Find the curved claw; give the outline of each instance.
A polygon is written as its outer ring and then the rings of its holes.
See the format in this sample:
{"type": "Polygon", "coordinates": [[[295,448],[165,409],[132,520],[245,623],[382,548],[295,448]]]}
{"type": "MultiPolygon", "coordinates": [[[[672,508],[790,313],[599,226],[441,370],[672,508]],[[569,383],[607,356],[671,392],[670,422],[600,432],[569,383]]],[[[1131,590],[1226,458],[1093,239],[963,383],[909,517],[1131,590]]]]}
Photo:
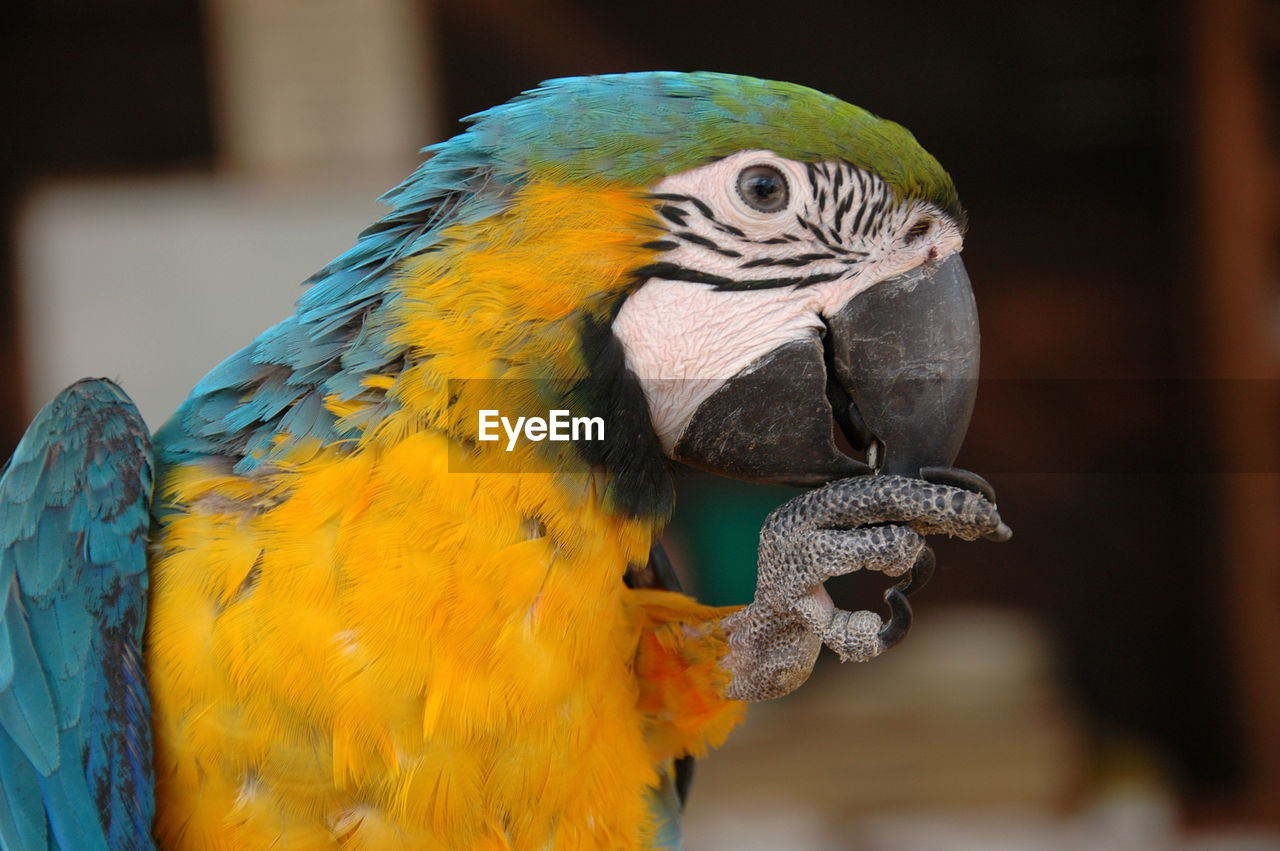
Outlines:
{"type": "Polygon", "coordinates": [[[913,611],[907,598],[925,586],[933,575],[936,565],[936,557],[931,548],[926,545],[921,551],[913,565],[900,581],[885,592],[884,598],[890,609],[890,619],[881,629],[877,635],[883,650],[891,648],[905,638],[913,623],[913,611]]]}
{"type": "MultiPolygon", "coordinates": [[[[991,484],[978,474],[957,467],[921,467],[920,475],[923,480],[932,484],[956,487],[981,495],[992,503],[996,502],[996,495],[991,484]]],[[[996,542],[1005,542],[1012,538],[1012,529],[1002,521],[996,530],[983,535],[984,539],[996,542]]]]}
{"type": "Polygon", "coordinates": [[[913,621],[913,612],[905,594],[897,586],[893,586],[885,592],[884,598],[890,609],[891,615],[889,621],[884,624],[877,636],[881,651],[886,650],[894,646],[904,638],[910,629],[913,621]]]}
{"type": "Polygon", "coordinates": [[[922,589],[929,581],[934,573],[936,565],[936,556],[930,547],[925,546],[918,555],[915,562],[900,581],[894,587],[901,591],[905,596],[910,596],[922,589]]]}
{"type": "Polygon", "coordinates": [[[954,487],[980,494],[993,503],[997,502],[995,491],[991,484],[978,474],[955,467],[946,467],[932,466],[920,468],[920,477],[929,483],[954,487]]]}

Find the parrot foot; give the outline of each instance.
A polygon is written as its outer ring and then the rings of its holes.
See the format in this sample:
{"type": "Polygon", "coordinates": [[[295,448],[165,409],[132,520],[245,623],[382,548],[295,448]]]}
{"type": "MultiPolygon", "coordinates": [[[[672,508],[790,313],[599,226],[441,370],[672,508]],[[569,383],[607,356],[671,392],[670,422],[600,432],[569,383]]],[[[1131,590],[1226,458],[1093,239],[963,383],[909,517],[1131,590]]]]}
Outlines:
{"type": "Polygon", "coordinates": [[[911,625],[911,608],[905,597],[925,584],[936,561],[923,536],[940,533],[965,539],[1007,540],[1011,533],[999,516],[988,486],[979,489],[959,471],[945,476],[937,473],[935,482],[890,475],[863,476],[836,481],[788,501],[770,515],[761,531],[756,596],[751,604],[721,621],[730,643],[723,663],[733,676],[726,694],[733,699],[764,700],[791,692],[807,679],[824,642],[844,660],[866,661],[880,654],[903,638],[911,625]],[[828,578],[869,569],[904,579],[884,594],[892,615],[887,624],[873,611],[846,612],[837,608],[821,584],[828,578]]]}

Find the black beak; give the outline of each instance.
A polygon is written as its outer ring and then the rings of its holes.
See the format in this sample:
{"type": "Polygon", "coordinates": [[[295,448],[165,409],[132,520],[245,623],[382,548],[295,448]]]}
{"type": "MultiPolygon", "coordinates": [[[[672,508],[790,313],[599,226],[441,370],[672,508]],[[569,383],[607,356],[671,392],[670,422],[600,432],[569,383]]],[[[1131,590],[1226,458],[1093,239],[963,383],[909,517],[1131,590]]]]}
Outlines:
{"type": "Polygon", "coordinates": [[[880,283],[853,298],[828,321],[833,413],[853,447],[867,450],[870,464],[881,472],[920,478],[922,468],[950,467],[960,449],[976,400],[980,342],[977,310],[968,275],[958,253],[936,263],[928,263],[904,275],[880,283]]]}
{"type": "Polygon", "coordinates": [[[720,474],[755,480],[807,486],[875,471],[920,477],[922,469],[950,467],[960,447],[975,403],[979,358],[979,337],[976,307],[969,280],[957,253],[860,292],[827,321],[826,340],[816,336],[783,344],[723,384],[699,406],[672,451],[674,459],[720,474]],[[838,446],[835,424],[854,450],[866,450],[868,464],[856,459],[838,446]]]}

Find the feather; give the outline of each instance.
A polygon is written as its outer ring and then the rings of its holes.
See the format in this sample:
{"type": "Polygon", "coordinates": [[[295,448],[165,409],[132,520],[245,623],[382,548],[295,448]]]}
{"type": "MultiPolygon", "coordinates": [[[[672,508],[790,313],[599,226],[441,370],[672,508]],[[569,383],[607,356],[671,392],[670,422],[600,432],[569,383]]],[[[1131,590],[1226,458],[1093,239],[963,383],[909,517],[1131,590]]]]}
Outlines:
{"type": "Polygon", "coordinates": [[[152,481],[150,443],[137,410],[118,387],[105,380],[81,381],[60,394],[36,416],[0,480],[0,505],[20,510],[22,522],[0,524],[0,578],[7,578],[0,637],[0,687],[0,778],[5,788],[0,806],[0,842],[11,848],[152,848],[148,826],[153,812],[149,723],[146,688],[136,661],[145,615],[147,583],[145,546],[152,481]]]}
{"type": "Polygon", "coordinates": [[[0,725],[0,847],[8,849],[38,849],[47,847],[48,829],[36,770],[6,731],[4,727],[0,725]]]}
{"type": "Polygon", "coordinates": [[[80,736],[73,732],[62,734],[61,752],[62,766],[59,770],[39,776],[38,781],[51,834],[58,848],[91,851],[107,851],[108,847],[101,820],[102,813],[89,794],[84,776],[79,772],[80,736]]]}
{"type": "MultiPolygon", "coordinates": [[[[15,663],[12,644],[7,627],[0,627],[0,690],[6,690],[10,687],[15,671],[15,663]]],[[[7,607],[7,596],[0,611],[7,607]]]]}
{"type": "Polygon", "coordinates": [[[19,599],[11,594],[3,619],[14,653],[14,666],[21,674],[12,680],[9,688],[0,694],[0,725],[14,741],[23,755],[40,774],[47,775],[58,767],[59,758],[58,735],[54,705],[47,683],[41,674],[39,658],[33,646],[19,599]]]}

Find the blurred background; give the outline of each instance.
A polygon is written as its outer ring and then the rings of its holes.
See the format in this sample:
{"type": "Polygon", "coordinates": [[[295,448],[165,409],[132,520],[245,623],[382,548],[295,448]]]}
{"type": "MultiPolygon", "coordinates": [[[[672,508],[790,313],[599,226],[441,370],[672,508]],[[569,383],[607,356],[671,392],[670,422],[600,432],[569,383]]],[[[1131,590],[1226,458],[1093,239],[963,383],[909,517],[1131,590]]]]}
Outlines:
{"type": "MultiPolygon", "coordinates": [[[[983,390],[960,464],[991,479],[1016,538],[1006,545],[938,543],[939,572],[916,600],[917,626],[905,644],[867,666],[824,664],[797,695],[756,708],[728,746],[701,762],[688,814],[689,848],[1280,848],[1280,293],[1278,252],[1280,5],[1254,0],[975,2],[693,2],[670,8],[564,0],[8,0],[0,31],[0,349],[0,449],[6,457],[35,409],[66,383],[86,373],[120,378],[156,427],[205,371],[289,311],[301,281],[346,247],[379,210],[374,199],[417,163],[417,148],[456,132],[458,119],[553,76],[656,68],[736,72],[808,84],[907,125],[953,174],[971,216],[965,258],[977,292],[984,333],[983,390]]],[[[669,544],[695,592],[710,602],[746,602],[753,588],[755,536],[766,513],[790,493],[687,477],[669,544]]],[[[884,584],[872,576],[831,583],[841,605],[875,607],[884,584]]]]}

